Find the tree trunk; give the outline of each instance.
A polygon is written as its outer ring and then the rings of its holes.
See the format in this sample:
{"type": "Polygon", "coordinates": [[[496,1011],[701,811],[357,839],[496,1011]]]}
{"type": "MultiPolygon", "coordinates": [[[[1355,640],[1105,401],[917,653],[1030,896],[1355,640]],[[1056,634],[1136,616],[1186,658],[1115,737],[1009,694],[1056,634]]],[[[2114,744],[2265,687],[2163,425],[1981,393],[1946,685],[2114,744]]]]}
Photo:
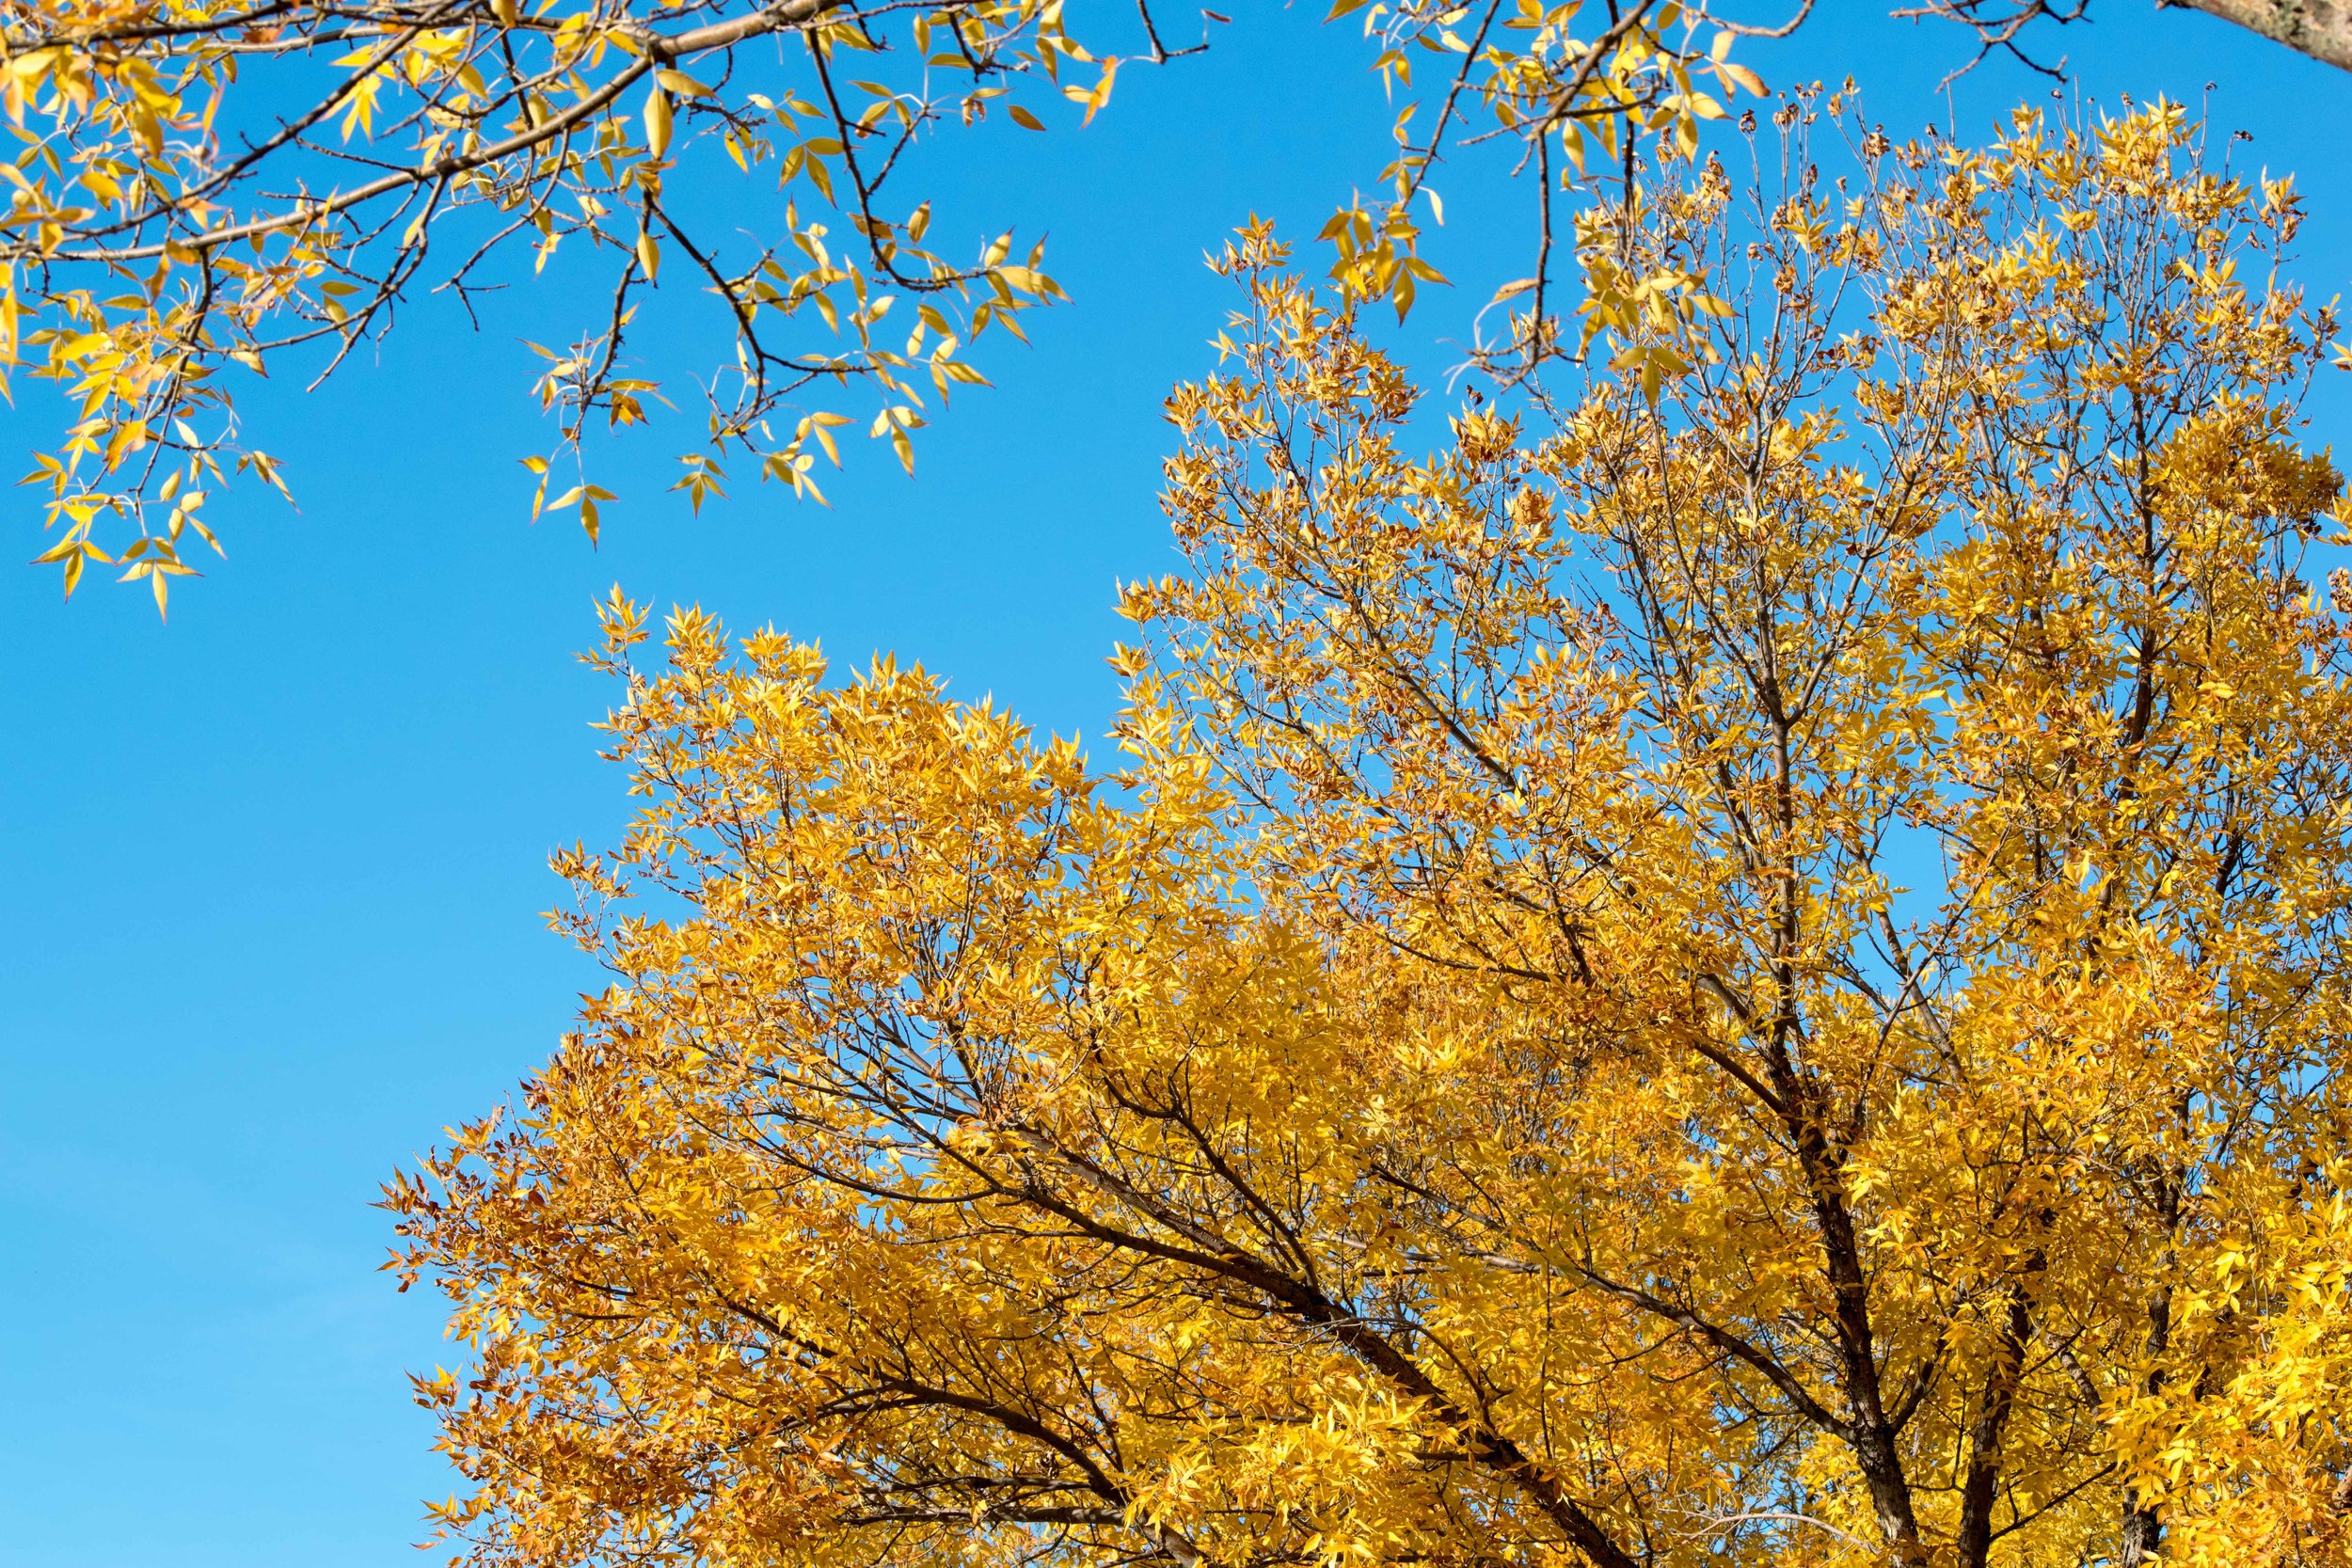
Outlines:
{"type": "Polygon", "coordinates": [[[2352,0],[2158,0],[2163,7],[2193,8],[2238,24],[2318,60],[2352,71],[2352,0]]]}

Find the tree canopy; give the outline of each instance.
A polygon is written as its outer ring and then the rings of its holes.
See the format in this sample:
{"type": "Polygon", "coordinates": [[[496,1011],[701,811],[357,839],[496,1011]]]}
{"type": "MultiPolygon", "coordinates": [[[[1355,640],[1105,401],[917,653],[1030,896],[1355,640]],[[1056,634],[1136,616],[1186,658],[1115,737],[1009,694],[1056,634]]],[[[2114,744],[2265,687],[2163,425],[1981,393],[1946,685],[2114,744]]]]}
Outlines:
{"type": "Polygon", "coordinates": [[[1574,228],[1589,350],[1497,398],[1462,398],[1428,455],[1429,400],[1263,228],[1224,258],[1244,299],[1216,374],[1176,391],[1166,502],[1190,569],[1129,590],[1128,703],[1107,764],[887,660],[843,678],[812,647],[675,613],[660,665],[637,663],[648,615],[614,591],[602,659],[627,686],[609,730],[644,809],[616,849],[560,856],[580,902],[557,919],[614,974],[522,1101],[391,1185],[406,1277],[446,1290],[468,1364],[418,1383],[469,1487],[438,1513],[479,1563],[1520,1564],[2343,1564],[2352,1560],[2352,1175],[2345,942],[2352,906],[2352,581],[2308,568],[2344,481],[2303,439],[2298,403],[2336,328],[2278,269],[2301,214],[2290,186],[2233,175],[2175,106],[2074,124],[2023,112],[1991,148],[1889,142],[1839,98],[1796,97],[1727,164],[1664,145],[1574,228]]]}

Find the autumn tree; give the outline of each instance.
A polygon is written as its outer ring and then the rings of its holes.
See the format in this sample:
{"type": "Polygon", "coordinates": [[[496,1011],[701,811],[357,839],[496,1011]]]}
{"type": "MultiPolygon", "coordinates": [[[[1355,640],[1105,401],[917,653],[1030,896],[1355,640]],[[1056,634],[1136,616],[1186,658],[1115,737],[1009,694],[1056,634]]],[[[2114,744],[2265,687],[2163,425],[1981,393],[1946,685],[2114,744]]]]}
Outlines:
{"type": "MultiPolygon", "coordinates": [[[[583,432],[642,424],[680,379],[699,387],[704,418],[676,483],[696,502],[754,473],[812,497],[843,426],[888,443],[911,466],[912,434],[954,388],[984,379],[970,351],[993,328],[1019,337],[1021,313],[1061,296],[1040,246],[1015,230],[946,240],[904,169],[935,133],[991,119],[1034,130],[1093,119],[1121,71],[1206,47],[1201,15],[1024,0],[13,0],[0,18],[0,106],[19,144],[0,230],[0,371],[56,384],[65,426],[30,478],[46,493],[47,549],[69,592],[94,563],[165,592],[210,529],[206,498],[238,471],[283,486],[280,466],[238,420],[237,378],[278,368],[323,375],[431,294],[484,322],[511,319],[501,292],[563,258],[605,288],[569,344],[545,349],[537,396],[558,421],[555,451],[527,459],[539,480],[533,510],[573,514],[594,538],[608,492],[580,465],[583,432]],[[731,342],[717,363],[700,363],[637,320],[652,291],[691,290],[731,342]]],[[[1726,57],[1740,24],[1661,0],[1591,6],[1492,0],[1474,20],[1449,1],[1384,2],[1362,17],[1371,65],[1403,102],[1378,199],[1348,203],[1329,230],[1350,287],[1406,306],[1438,274],[1417,253],[1428,168],[1470,123],[1538,145],[1677,136],[1761,82],[1726,57]],[[1413,127],[1417,65],[1432,111],[1413,127]]]]}
{"type": "MultiPolygon", "coordinates": [[[[14,0],[0,14],[0,107],[17,142],[0,234],[0,378],[51,382],[59,401],[34,471],[51,563],[70,593],[92,565],[166,593],[216,541],[206,505],[236,473],[284,488],[281,464],[238,416],[240,379],[272,372],[315,379],[428,302],[511,327],[510,289],[551,264],[590,300],[570,339],[543,348],[535,393],[555,420],[552,449],[525,459],[537,478],[532,511],[573,515],[594,538],[611,494],[583,461],[585,434],[643,424],[666,401],[700,411],[675,484],[696,504],[754,474],[812,498],[845,433],[883,441],[911,465],[914,434],[956,388],[983,381],[977,341],[1061,294],[1040,246],[1019,230],[933,231],[930,194],[909,170],[933,135],[992,119],[1035,130],[1096,115],[1120,72],[1206,48],[1216,14],[1015,0],[14,0]],[[662,286],[688,293],[730,346],[700,358],[703,334],[640,315],[662,286]]],[[[1682,144],[1764,85],[1731,55],[1742,35],[1800,33],[1814,0],[1336,0],[1334,46],[1363,37],[1368,63],[1397,105],[1393,146],[1323,230],[1335,277],[1356,296],[1406,308],[1441,274],[1422,255],[1422,230],[1443,212],[1432,177],[1450,156],[1501,139],[1535,189],[1539,214],[1527,272],[1544,281],[1555,203],[1648,137],[1682,144]]],[[[1942,24],[1935,35],[2050,64],[2042,41],[2089,14],[2088,0],[1921,0],[1896,12],[1942,24]]],[[[2320,57],[2347,62],[2338,7],[2198,0],[2320,57]]]]}
{"type": "Polygon", "coordinates": [[[2352,1562],[2351,1032],[2352,582],[2306,568],[2344,485],[2296,412],[2334,327],[2278,270],[2300,215],[2291,187],[2233,175],[2170,105],[2074,126],[2023,113],[1990,150],[1888,142],[1839,102],[1800,97],[1729,166],[1670,153],[1575,230],[1592,300],[1574,365],[1438,419],[1411,380],[1258,229],[1224,261],[1247,296],[1216,375],[1175,393],[1166,501],[1190,568],[1130,591],[1129,698],[1110,767],[889,661],[841,677],[813,647],[676,613],[662,667],[635,663],[646,613],[614,593],[603,661],[628,684],[609,732],[645,807],[616,851],[560,856],[580,901],[557,918],[614,976],[521,1100],[390,1186],[405,1277],[446,1290],[465,1365],[418,1382],[469,1488],[437,1513],[473,1562],[1877,1565],[2352,1562]]]}

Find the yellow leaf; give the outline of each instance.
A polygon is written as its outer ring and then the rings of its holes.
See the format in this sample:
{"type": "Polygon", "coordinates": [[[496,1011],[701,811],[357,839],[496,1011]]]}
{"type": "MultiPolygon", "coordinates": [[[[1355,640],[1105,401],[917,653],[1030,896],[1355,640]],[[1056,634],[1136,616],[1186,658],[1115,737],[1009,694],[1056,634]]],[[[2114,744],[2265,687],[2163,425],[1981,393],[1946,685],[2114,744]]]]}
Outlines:
{"type": "Polygon", "coordinates": [[[670,143],[673,126],[672,107],[667,91],[658,83],[648,92],[643,117],[649,154],[658,159],[662,156],[670,143]]]}

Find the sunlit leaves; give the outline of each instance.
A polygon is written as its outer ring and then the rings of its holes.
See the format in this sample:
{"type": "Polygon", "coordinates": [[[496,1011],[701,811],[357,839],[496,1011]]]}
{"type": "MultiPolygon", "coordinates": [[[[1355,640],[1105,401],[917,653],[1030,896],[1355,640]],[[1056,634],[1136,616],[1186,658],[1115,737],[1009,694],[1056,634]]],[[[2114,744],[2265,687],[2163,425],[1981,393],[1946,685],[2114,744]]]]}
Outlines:
{"type": "MultiPolygon", "coordinates": [[[[1246,229],[1217,261],[1243,293],[1210,374],[1174,392],[1165,499],[1185,569],[1124,590],[1123,711],[1091,754],[886,658],[844,674],[809,645],[680,610],[647,659],[648,611],[617,591],[597,609],[620,702],[605,727],[642,809],[612,850],[557,855],[575,899],[551,918],[612,975],[507,1118],[478,1121],[391,1189],[403,1277],[446,1290],[466,1369],[416,1381],[469,1488],[434,1516],[477,1563],[1382,1563],[1981,1568],[2144,1560],[2344,1568],[2352,1395],[2352,574],[2320,584],[2307,552],[2344,504],[2341,473],[2304,441],[2299,397],[2337,329],[2277,269],[2294,203],[2218,171],[2171,105],[2078,125],[2021,114],[1991,148],[1890,143],[1838,96],[1788,102],[1752,186],[1667,143],[1577,230],[1588,332],[1545,326],[1540,279],[1505,293],[1565,346],[1523,396],[1434,401],[1359,328],[1364,295],[1302,282],[1269,224],[1246,229]],[[1815,127],[1836,115],[1853,160],[1824,173],[1815,127]]],[[[806,418],[776,478],[803,485],[840,420],[806,418]]],[[[897,445],[915,404],[889,403],[866,433],[897,445]]]]}
{"type": "MultiPolygon", "coordinates": [[[[1526,150],[1520,166],[1543,183],[1538,196],[1548,250],[1554,183],[1581,184],[1589,191],[1613,169],[1587,169],[1588,139],[1613,164],[1641,137],[1651,137],[1688,159],[1697,153],[1699,123],[1725,116],[1724,101],[1739,92],[1763,97],[1763,81],[1729,58],[1736,35],[1712,24],[1705,9],[1653,0],[1608,7],[1578,0],[1490,0],[1471,5],[1438,0],[1336,0],[1330,20],[1362,12],[1361,30],[1378,46],[1374,67],[1394,96],[1411,94],[1393,123],[1395,154],[1381,175],[1389,194],[1375,204],[1359,198],[1337,212],[1320,234],[1336,251],[1330,275],[1353,296],[1391,302],[1401,318],[1410,311],[1422,284],[1443,279],[1420,255],[1421,231],[1411,214],[1418,197],[1442,225],[1444,204],[1429,177],[1446,151],[1502,135],[1517,139],[1526,150]],[[1412,94],[1416,59],[1435,69],[1412,94]],[[1702,76],[1715,84],[1722,100],[1696,85],[1702,76]],[[1483,130],[1470,123],[1474,110],[1485,116],[1483,130]],[[1413,124],[1425,109],[1431,117],[1422,130],[1413,124]]],[[[1502,350],[1541,358],[1557,345],[1532,336],[1502,350]]]]}
{"type": "MultiPolygon", "coordinates": [[[[1073,37],[1057,3],[889,6],[663,0],[642,8],[492,0],[427,10],[307,6],[230,17],[199,0],[128,0],[119,7],[36,6],[14,23],[0,103],[24,150],[7,164],[9,264],[0,294],[0,361],[56,385],[69,410],[66,433],[32,472],[51,534],[40,555],[73,588],[91,562],[117,565],[155,590],[186,574],[182,535],[211,539],[160,486],[217,487],[246,469],[278,485],[277,462],[246,443],[234,402],[236,377],[286,360],[315,375],[392,327],[394,307],[439,293],[486,321],[528,258],[534,277],[563,259],[609,283],[610,296],[564,349],[543,350],[538,399],[558,420],[564,463],[577,468],[592,428],[628,429],[657,417],[679,309],[704,309],[733,341],[723,357],[688,379],[707,405],[688,491],[699,504],[739,460],[812,497],[810,432],[865,424],[905,464],[930,402],[984,377],[965,357],[977,338],[1061,295],[1033,245],[1016,259],[1009,234],[961,257],[929,247],[929,203],[903,204],[892,177],[909,148],[941,125],[984,121],[993,106],[1039,126],[1037,107],[1074,101],[1089,119],[1109,101],[1121,61],[1073,37]],[[746,200],[680,199],[707,168],[741,182],[746,200]],[[893,300],[907,300],[914,334],[877,335],[893,300]],[[643,312],[658,289],[674,298],[656,328],[643,312]],[[871,394],[862,416],[825,404],[871,394]]],[[[577,513],[593,538],[607,493],[584,479],[534,507],[577,513]]],[[[1147,13],[1137,38],[1147,60],[1168,57],[1147,13]]]]}
{"type": "MultiPolygon", "coordinates": [[[[422,13],[378,2],[353,11],[303,4],[237,21],[199,0],[130,0],[104,8],[37,4],[13,35],[0,102],[24,150],[8,164],[12,262],[0,299],[0,360],[55,383],[71,413],[35,477],[69,590],[94,548],[179,562],[156,483],[176,466],[216,484],[242,466],[277,466],[246,439],[233,399],[238,376],[295,356],[311,375],[392,328],[395,307],[441,293],[487,322],[505,288],[565,261],[612,291],[541,375],[537,391],[575,465],[591,432],[647,423],[675,382],[704,402],[696,471],[717,483],[734,463],[816,495],[801,427],[812,414],[844,412],[906,462],[928,400],[984,380],[968,355],[992,326],[1022,338],[1021,314],[1061,296],[1035,247],[1016,261],[1008,236],[971,256],[931,246],[928,204],[898,196],[908,150],[944,125],[1090,123],[1110,101],[1122,68],[1173,55],[1151,8],[1082,40],[1057,0],[863,6],[810,0],[656,0],[635,10],[561,0],[472,0],[422,13]],[[672,368],[679,309],[706,309],[733,343],[714,364],[672,368]],[[878,298],[923,301],[921,341],[903,348],[875,336],[878,298]],[[784,196],[711,206],[712,176],[784,196]]],[[[1443,223],[1444,200],[1427,177],[1444,151],[1492,135],[1518,139],[1545,182],[1648,140],[1690,153],[1700,123],[1762,83],[1728,58],[1730,38],[1698,11],[1648,0],[1622,7],[1495,0],[1479,7],[1384,3],[1359,11],[1380,79],[1405,96],[1376,197],[1351,200],[1325,230],[1343,287],[1406,312],[1442,274],[1422,256],[1422,222],[1443,223]]],[[[1561,345],[1534,326],[1502,349],[1539,357],[1561,345]]]]}

